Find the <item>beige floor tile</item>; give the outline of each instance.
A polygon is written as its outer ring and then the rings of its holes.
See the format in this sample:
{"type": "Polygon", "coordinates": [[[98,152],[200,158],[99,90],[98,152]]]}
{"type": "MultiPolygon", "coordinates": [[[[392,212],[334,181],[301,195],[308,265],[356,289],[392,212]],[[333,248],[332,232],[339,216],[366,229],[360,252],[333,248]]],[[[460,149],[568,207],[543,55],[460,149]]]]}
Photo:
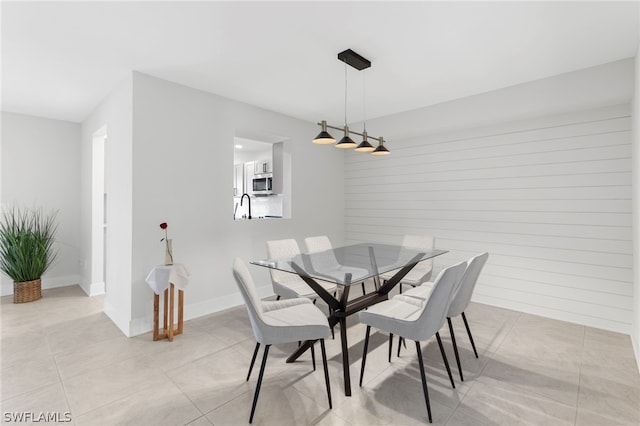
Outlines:
{"type": "Polygon", "coordinates": [[[0,373],[2,379],[0,397],[4,400],[12,398],[28,392],[36,390],[42,387],[59,383],[60,381],[55,363],[52,357],[41,353],[36,353],[29,357],[6,365],[3,363],[0,373]]]}
{"type": "Polygon", "coordinates": [[[636,425],[640,424],[640,386],[627,384],[623,381],[592,374],[584,371],[581,375],[578,403],[578,424],[587,424],[595,418],[604,418],[619,424],[631,424],[636,425]]]}
{"type": "MultiPolygon", "coordinates": [[[[78,286],[46,290],[42,300],[27,304],[14,305],[10,297],[0,297],[1,392],[2,412],[70,412],[75,424],[193,425],[197,426],[246,424],[260,367],[262,346],[249,383],[245,381],[255,342],[245,306],[185,322],[185,333],[174,340],[153,342],[149,334],[126,339],[102,311],[103,297],[87,297],[78,286]]],[[[466,311],[480,357],[475,358],[461,318],[453,318],[465,380],[460,382],[446,322],[440,332],[457,388],[452,389],[435,339],[421,343],[435,424],[523,424],[634,425],[640,424],[640,377],[629,336],[480,304],[472,303],[466,311]]],[[[389,335],[372,330],[363,387],[358,387],[365,329],[355,314],[347,319],[352,397],[345,397],[339,325],[336,329],[336,339],[326,339],[333,407],[329,411],[319,344],[316,348],[317,371],[313,371],[310,352],[302,355],[295,363],[286,363],[287,357],[297,349],[297,343],[273,346],[270,351],[255,424],[382,425],[426,424],[427,418],[414,343],[409,342],[398,359],[396,338],[391,363],[387,361],[389,335]]],[[[353,298],[361,294],[358,286],[352,292],[353,298]]]]}
{"type": "Polygon", "coordinates": [[[153,342],[150,332],[135,339],[141,341],[143,350],[153,361],[155,366],[161,370],[168,371],[192,362],[199,358],[209,355],[226,348],[228,346],[212,335],[195,328],[188,328],[181,335],[175,336],[173,342],[163,339],[153,342]]]}
{"type": "Polygon", "coordinates": [[[127,396],[137,393],[144,386],[148,386],[148,381],[155,379],[160,381],[165,378],[162,373],[153,368],[151,360],[145,356],[136,356],[122,361],[104,366],[99,366],[88,372],[74,376],[68,379],[64,379],[63,383],[70,406],[75,415],[80,415],[127,396]]]}
{"type": "Polygon", "coordinates": [[[122,335],[117,337],[92,344],[88,344],[77,349],[57,353],[54,356],[60,375],[63,380],[68,379],[80,374],[87,373],[93,370],[98,366],[108,366],[130,358],[144,354],[141,345],[134,339],[128,339],[126,336],[122,335]]]}
{"type": "Polygon", "coordinates": [[[0,352],[0,362],[4,365],[8,365],[17,361],[21,361],[28,358],[33,358],[34,356],[50,358],[52,354],[45,334],[41,331],[26,332],[18,335],[2,336],[2,342],[0,352]]]}
{"type": "MultiPolygon", "coordinates": [[[[252,425],[309,425],[314,424],[341,425],[348,424],[338,417],[332,416],[331,410],[321,407],[312,399],[277,381],[264,382],[262,384],[252,425]],[[328,415],[332,417],[327,419],[328,415]]],[[[207,417],[214,425],[219,424],[240,425],[248,423],[254,393],[253,388],[225,404],[207,413],[207,417]]]]}
{"type": "Polygon", "coordinates": [[[51,385],[40,387],[34,390],[13,398],[2,401],[3,423],[16,423],[21,425],[30,424],[68,424],[69,419],[73,420],[61,383],[60,382],[51,385]],[[36,418],[40,418],[41,414],[48,416],[53,415],[53,418],[60,421],[25,421],[17,422],[15,418],[8,417],[14,421],[7,422],[7,412],[10,416],[23,415],[30,412],[36,418]]]}
{"type": "MultiPolygon", "coordinates": [[[[201,358],[166,373],[171,379],[194,404],[199,408],[201,412],[206,413],[228,402],[243,393],[253,389],[257,376],[260,360],[255,361],[258,366],[254,367],[253,378],[250,382],[246,382],[246,377],[249,365],[250,359],[238,355],[237,351],[229,348],[201,358]]],[[[265,381],[273,374],[273,368],[268,363],[265,381]]],[[[263,356],[261,350],[259,356],[263,356]]]]}
{"type": "Polygon", "coordinates": [[[118,337],[122,337],[122,333],[103,312],[89,314],[79,318],[57,323],[46,327],[45,331],[51,350],[54,354],[81,349],[87,345],[100,342],[118,337]]]}
{"type": "Polygon", "coordinates": [[[512,332],[519,332],[528,335],[532,338],[543,337],[555,337],[560,340],[571,340],[581,342],[584,340],[585,332],[585,327],[581,325],[530,314],[522,313],[518,318],[513,327],[512,332]]]}
{"type": "Polygon", "coordinates": [[[105,425],[130,425],[134,426],[175,425],[185,425],[199,418],[203,415],[188,398],[165,376],[159,373],[159,375],[139,385],[137,393],[123,397],[84,414],[74,419],[75,424],[79,426],[90,425],[100,426],[105,425]]]}
{"type": "Polygon", "coordinates": [[[484,377],[517,386],[522,389],[554,400],[575,407],[577,400],[580,372],[580,361],[573,359],[562,359],[558,357],[550,356],[539,358],[526,357],[522,355],[503,354],[494,354],[477,381],[483,381],[484,377]]]}
{"type": "Polygon", "coordinates": [[[485,379],[474,384],[464,397],[461,403],[447,423],[449,425],[493,425],[497,424],[506,425],[574,425],[576,406],[569,406],[524,390],[516,386],[490,379],[485,379]]]}
{"type": "MultiPolygon", "coordinates": [[[[355,392],[352,397],[333,410],[336,415],[355,425],[421,425],[428,424],[428,416],[420,378],[397,373],[388,375],[384,374],[379,375],[362,388],[355,392]]],[[[453,411],[453,408],[441,404],[435,394],[439,392],[429,385],[429,394],[433,420],[433,424],[444,424],[453,411]]]]}

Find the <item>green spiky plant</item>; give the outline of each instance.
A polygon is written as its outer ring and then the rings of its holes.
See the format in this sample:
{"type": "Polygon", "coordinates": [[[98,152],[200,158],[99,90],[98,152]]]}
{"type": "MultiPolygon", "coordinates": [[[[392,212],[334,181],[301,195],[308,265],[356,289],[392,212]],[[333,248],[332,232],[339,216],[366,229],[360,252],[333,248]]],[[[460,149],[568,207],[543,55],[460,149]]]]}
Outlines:
{"type": "Polygon", "coordinates": [[[0,270],[16,282],[25,282],[40,279],[56,258],[57,253],[53,246],[55,236],[57,229],[56,219],[57,211],[45,214],[42,209],[28,209],[15,206],[3,210],[0,219],[0,270]]]}

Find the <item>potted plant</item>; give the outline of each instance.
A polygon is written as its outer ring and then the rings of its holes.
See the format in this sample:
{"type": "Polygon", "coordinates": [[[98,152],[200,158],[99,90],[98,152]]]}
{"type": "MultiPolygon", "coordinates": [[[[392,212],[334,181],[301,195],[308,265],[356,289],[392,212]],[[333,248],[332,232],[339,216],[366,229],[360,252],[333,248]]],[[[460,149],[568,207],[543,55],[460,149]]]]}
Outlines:
{"type": "Polygon", "coordinates": [[[22,303],[34,301],[41,298],[41,277],[53,262],[57,254],[53,247],[54,239],[57,229],[56,218],[57,212],[46,214],[40,209],[24,209],[15,206],[3,210],[0,219],[0,270],[10,277],[14,282],[14,303],[22,303]]]}

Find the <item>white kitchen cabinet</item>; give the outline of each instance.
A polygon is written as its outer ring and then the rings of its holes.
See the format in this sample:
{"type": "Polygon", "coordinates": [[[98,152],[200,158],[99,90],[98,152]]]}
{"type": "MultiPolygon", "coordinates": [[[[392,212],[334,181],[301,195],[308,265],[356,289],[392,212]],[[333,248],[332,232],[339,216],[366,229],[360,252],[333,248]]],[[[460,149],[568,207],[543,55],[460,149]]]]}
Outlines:
{"type": "Polygon", "coordinates": [[[245,183],[244,164],[240,163],[234,165],[234,196],[240,196],[245,192],[245,183]]]}
{"type": "Polygon", "coordinates": [[[265,159],[263,160],[255,161],[254,166],[254,174],[272,173],[273,169],[272,164],[272,160],[270,159],[265,159]]]}
{"type": "MultiPolygon", "coordinates": [[[[253,182],[255,163],[254,161],[244,163],[244,192],[250,194],[248,195],[253,195],[253,182]]],[[[239,194],[242,195],[242,193],[239,194]]]]}

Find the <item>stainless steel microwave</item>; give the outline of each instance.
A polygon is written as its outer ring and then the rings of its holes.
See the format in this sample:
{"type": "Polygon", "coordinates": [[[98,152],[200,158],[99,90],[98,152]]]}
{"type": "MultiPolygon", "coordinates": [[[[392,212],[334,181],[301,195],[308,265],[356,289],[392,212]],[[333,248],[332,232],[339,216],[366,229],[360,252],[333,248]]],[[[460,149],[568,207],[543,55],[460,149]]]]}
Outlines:
{"type": "Polygon", "coordinates": [[[254,195],[268,195],[273,194],[272,174],[270,173],[265,174],[255,175],[252,180],[252,191],[254,195]]]}

